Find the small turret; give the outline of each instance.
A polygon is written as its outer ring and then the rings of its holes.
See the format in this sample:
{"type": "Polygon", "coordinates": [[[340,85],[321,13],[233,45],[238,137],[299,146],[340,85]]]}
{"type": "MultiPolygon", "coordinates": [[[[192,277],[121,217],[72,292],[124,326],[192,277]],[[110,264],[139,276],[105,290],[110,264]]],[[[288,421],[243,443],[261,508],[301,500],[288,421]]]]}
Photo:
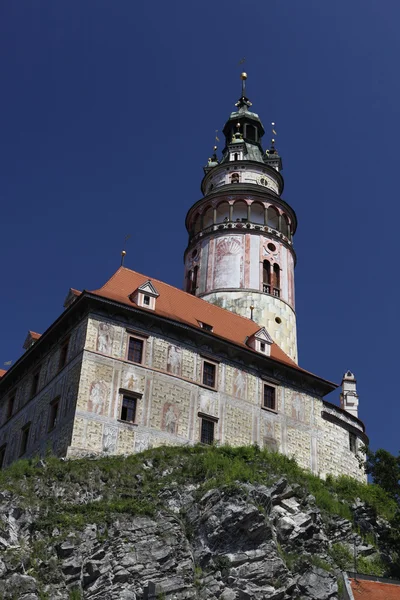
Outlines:
{"type": "Polygon", "coordinates": [[[358,418],[358,402],[359,404],[358,396],[356,388],[356,380],[354,375],[351,371],[347,371],[344,375],[342,381],[342,391],[340,395],[340,400],[341,408],[345,410],[354,416],[358,418]]]}

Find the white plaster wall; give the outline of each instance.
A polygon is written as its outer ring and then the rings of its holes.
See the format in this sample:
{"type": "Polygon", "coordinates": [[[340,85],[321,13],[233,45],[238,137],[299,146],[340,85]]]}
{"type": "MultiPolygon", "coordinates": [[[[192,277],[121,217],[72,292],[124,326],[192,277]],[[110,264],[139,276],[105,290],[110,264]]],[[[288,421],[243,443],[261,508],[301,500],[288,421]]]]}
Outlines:
{"type": "Polygon", "coordinates": [[[254,165],[234,165],[225,163],[219,167],[216,167],[211,171],[206,180],[206,192],[208,193],[214,189],[231,183],[231,177],[232,173],[239,173],[240,177],[240,183],[248,183],[260,185],[259,181],[260,177],[264,177],[267,183],[267,186],[263,185],[262,188],[266,187],[279,195],[279,190],[278,181],[261,165],[258,167],[254,165]]]}

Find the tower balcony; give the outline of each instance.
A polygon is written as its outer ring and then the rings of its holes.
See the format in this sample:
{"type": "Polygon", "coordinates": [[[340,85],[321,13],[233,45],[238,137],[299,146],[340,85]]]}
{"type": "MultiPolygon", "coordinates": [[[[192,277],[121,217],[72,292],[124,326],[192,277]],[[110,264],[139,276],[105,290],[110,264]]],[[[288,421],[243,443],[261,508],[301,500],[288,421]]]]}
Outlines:
{"type": "Polygon", "coordinates": [[[280,231],[267,225],[265,225],[255,222],[251,222],[244,218],[240,219],[238,218],[234,221],[226,220],[222,223],[213,224],[203,228],[202,230],[195,233],[190,236],[190,243],[196,243],[198,240],[215,232],[234,230],[244,233],[248,232],[259,233],[266,233],[281,240],[291,247],[294,245],[289,235],[285,235],[280,231]]]}

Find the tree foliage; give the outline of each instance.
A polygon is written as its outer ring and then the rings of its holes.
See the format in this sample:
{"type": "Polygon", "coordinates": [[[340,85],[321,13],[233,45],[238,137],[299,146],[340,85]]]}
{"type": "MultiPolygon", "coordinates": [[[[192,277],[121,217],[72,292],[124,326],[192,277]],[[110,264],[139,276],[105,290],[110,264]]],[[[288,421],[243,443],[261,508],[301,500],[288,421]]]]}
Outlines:
{"type": "Polygon", "coordinates": [[[380,449],[373,453],[369,448],[365,448],[366,460],[366,472],[372,476],[374,483],[382,487],[400,506],[400,454],[396,457],[384,449],[380,449]]]}

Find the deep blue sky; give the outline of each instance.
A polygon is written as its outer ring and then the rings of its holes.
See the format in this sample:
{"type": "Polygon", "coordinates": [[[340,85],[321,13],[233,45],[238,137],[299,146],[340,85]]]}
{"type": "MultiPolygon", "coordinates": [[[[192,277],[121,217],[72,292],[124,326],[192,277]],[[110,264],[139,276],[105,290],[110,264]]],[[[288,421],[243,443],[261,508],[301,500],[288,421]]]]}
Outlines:
{"type": "Polygon", "coordinates": [[[0,3],[0,133],[1,223],[0,246],[2,285],[0,309],[0,363],[19,358],[28,328],[42,333],[60,313],[69,287],[96,289],[118,268],[123,237],[130,232],[126,266],[181,287],[183,278],[183,253],[188,238],[183,224],[188,207],[199,199],[203,165],[210,154],[216,129],[221,130],[240,93],[239,60],[245,55],[249,95],[267,130],[271,121],[276,121],[278,148],[284,160],[285,197],[298,215],[296,286],[300,365],[339,384],[344,370],[351,369],[357,375],[361,418],[366,422],[373,449],[381,446],[398,453],[399,391],[399,270],[398,266],[400,83],[398,70],[400,3],[396,0],[257,0],[220,0],[216,2],[105,0],[21,1],[0,3]]]}

